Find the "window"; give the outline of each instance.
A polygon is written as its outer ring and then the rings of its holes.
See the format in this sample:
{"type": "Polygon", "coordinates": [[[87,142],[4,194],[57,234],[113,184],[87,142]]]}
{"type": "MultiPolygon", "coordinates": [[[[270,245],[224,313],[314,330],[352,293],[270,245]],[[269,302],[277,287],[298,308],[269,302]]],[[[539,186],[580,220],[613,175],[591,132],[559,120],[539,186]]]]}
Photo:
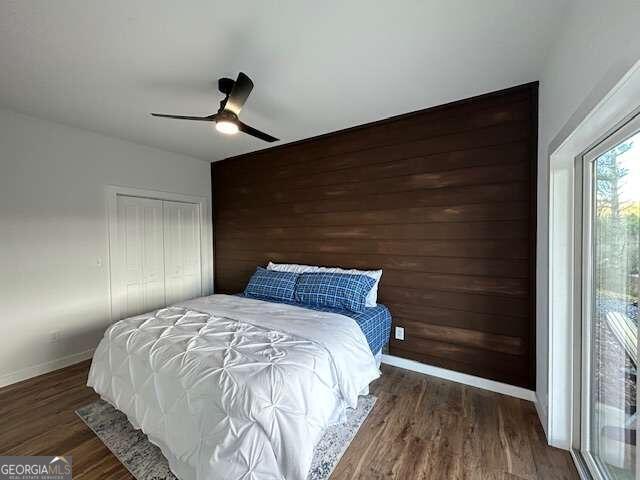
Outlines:
{"type": "Polygon", "coordinates": [[[582,305],[582,343],[581,450],[586,463],[594,478],[619,480],[636,479],[638,466],[636,433],[637,423],[638,302],[640,294],[640,120],[636,117],[587,154],[583,163],[583,184],[582,305]]]}

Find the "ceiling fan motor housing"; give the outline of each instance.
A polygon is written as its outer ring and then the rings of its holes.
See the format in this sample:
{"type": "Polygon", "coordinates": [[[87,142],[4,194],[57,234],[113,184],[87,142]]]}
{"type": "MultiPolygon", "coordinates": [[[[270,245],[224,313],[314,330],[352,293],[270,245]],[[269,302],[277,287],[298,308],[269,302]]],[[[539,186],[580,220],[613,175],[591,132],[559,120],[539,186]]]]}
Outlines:
{"type": "Polygon", "coordinates": [[[218,80],[218,87],[220,92],[228,96],[231,92],[236,81],[230,78],[223,77],[218,80]]]}

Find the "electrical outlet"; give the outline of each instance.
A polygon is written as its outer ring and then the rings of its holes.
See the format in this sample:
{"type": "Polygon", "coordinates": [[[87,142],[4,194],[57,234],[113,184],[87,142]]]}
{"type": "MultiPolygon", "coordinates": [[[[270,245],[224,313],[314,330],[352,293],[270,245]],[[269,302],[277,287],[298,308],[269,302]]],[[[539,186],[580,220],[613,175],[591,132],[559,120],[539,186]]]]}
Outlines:
{"type": "Polygon", "coordinates": [[[61,341],[62,337],[62,332],[59,330],[55,330],[57,331],[52,331],[50,335],[50,339],[51,343],[57,343],[61,341]]]}
{"type": "Polygon", "coordinates": [[[404,328],[402,327],[396,326],[395,329],[395,339],[399,340],[403,340],[405,339],[405,335],[404,328]]]}

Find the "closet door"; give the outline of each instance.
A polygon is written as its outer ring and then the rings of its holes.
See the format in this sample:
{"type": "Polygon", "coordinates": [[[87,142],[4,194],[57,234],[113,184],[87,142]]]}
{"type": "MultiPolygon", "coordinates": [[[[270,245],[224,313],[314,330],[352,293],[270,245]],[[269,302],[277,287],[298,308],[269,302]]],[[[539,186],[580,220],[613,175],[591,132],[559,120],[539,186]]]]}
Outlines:
{"type": "Polygon", "coordinates": [[[146,312],[165,305],[165,287],[163,235],[163,206],[160,200],[126,196],[117,196],[118,220],[118,253],[114,272],[120,286],[117,293],[119,310],[116,314],[120,318],[146,312]]]}
{"type": "Polygon", "coordinates": [[[200,218],[199,205],[187,203],[164,201],[164,242],[165,282],[166,301],[168,305],[184,300],[200,296],[202,291],[201,282],[200,218]]]}

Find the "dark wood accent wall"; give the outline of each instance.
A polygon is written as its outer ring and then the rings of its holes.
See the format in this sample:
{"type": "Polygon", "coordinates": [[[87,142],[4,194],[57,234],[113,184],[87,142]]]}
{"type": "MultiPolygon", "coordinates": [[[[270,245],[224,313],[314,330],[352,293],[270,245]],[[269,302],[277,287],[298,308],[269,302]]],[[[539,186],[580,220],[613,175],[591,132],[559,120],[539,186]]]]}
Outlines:
{"type": "Polygon", "coordinates": [[[272,261],[372,269],[384,268],[378,299],[390,308],[395,324],[405,328],[405,341],[390,340],[389,353],[429,364],[534,389],[535,342],[534,289],[536,158],[537,130],[537,83],[533,83],[213,163],[215,286],[217,293],[241,292],[256,266],[272,261]]]}

